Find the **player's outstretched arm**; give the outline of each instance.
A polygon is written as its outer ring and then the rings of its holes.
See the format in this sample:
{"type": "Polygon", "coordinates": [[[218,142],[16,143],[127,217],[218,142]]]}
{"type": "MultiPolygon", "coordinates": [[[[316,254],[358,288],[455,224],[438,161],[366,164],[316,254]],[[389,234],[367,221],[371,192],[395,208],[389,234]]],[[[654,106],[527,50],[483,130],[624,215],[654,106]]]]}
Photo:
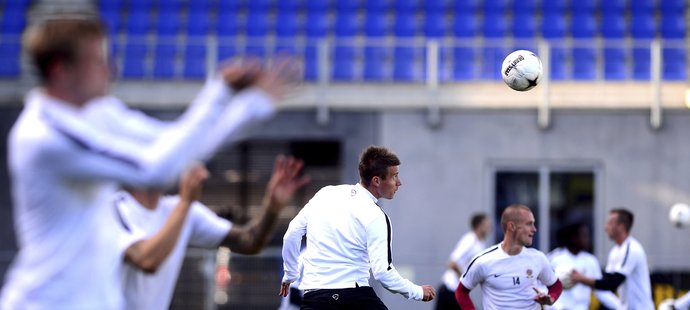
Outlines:
{"type": "Polygon", "coordinates": [[[618,288],[625,280],[626,276],[622,274],[617,272],[611,273],[604,273],[602,279],[595,279],[587,277],[577,271],[573,271],[571,275],[571,279],[576,283],[581,283],[590,287],[594,288],[598,290],[607,290],[612,291],[618,288]]]}
{"type": "Polygon", "coordinates": [[[247,225],[240,227],[233,226],[222,245],[228,247],[235,252],[245,254],[256,254],[262,249],[268,241],[280,213],[293,197],[296,191],[303,187],[310,180],[308,176],[300,176],[299,174],[304,164],[303,161],[290,157],[278,156],[276,159],[272,176],[267,186],[267,190],[263,200],[264,210],[261,216],[247,225]]]}
{"type": "Polygon", "coordinates": [[[148,273],[154,273],[175,247],[189,210],[193,202],[197,200],[201,197],[202,187],[203,181],[208,178],[208,172],[202,165],[198,164],[193,166],[182,175],[180,183],[180,199],[176,207],[171,213],[162,228],[151,238],[139,241],[131,245],[125,252],[125,261],[148,273]]]}
{"type": "Polygon", "coordinates": [[[546,293],[540,291],[536,288],[533,287],[533,290],[538,294],[533,298],[536,302],[542,305],[553,305],[557,300],[560,296],[563,290],[562,283],[557,279],[555,283],[548,287],[548,292],[546,293]]]}

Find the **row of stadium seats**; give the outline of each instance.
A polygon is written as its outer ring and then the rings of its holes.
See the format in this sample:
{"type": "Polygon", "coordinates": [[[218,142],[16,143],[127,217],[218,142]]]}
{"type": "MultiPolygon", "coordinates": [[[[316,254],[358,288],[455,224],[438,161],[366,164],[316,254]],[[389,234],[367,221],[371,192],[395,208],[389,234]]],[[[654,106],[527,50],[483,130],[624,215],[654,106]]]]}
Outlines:
{"type": "MultiPolygon", "coordinates": [[[[332,65],[330,78],[337,81],[363,80],[372,81],[423,81],[426,75],[426,49],[422,47],[383,47],[377,46],[355,47],[351,45],[336,44],[331,53],[332,65]]],[[[646,80],[650,79],[650,48],[641,46],[631,48],[609,47],[599,50],[592,47],[553,47],[550,52],[552,59],[547,67],[552,80],[590,80],[601,78],[608,80],[622,80],[627,79],[646,80]],[[597,75],[599,71],[597,65],[601,65],[601,76],[597,75]]],[[[122,64],[122,77],[130,79],[146,78],[167,79],[179,78],[198,79],[205,77],[205,66],[208,53],[208,45],[200,44],[179,46],[172,43],[161,43],[151,46],[143,44],[126,44],[122,64]]],[[[500,68],[502,59],[510,50],[503,48],[442,47],[440,51],[439,76],[442,81],[484,79],[500,79],[500,68]]],[[[298,47],[279,44],[267,49],[267,44],[252,44],[243,48],[232,45],[223,45],[215,52],[219,60],[238,55],[268,56],[272,53],[284,53],[295,54],[304,61],[305,79],[314,80],[318,79],[317,50],[315,45],[298,47]]],[[[665,80],[683,80],[687,78],[686,49],[675,47],[665,47],[662,51],[664,59],[662,74],[665,80]]],[[[513,47],[536,50],[536,43],[513,47]]]]}
{"type": "Polygon", "coordinates": [[[119,12],[101,12],[103,17],[111,28],[114,34],[123,32],[128,35],[138,36],[152,33],[165,36],[183,34],[194,36],[214,34],[221,36],[238,36],[260,37],[271,35],[282,37],[303,36],[311,38],[325,37],[332,34],[338,37],[358,36],[377,37],[385,36],[406,37],[420,36],[433,37],[473,37],[479,35],[490,38],[498,38],[508,36],[519,38],[543,37],[548,38],[593,38],[599,36],[606,38],[622,38],[627,37],[648,39],[658,36],[665,38],[684,38],[686,34],[686,25],[684,12],[667,13],[657,17],[650,13],[633,14],[629,19],[623,14],[605,14],[598,17],[590,13],[574,14],[569,18],[561,13],[547,13],[539,18],[531,13],[526,14],[516,13],[510,17],[503,14],[485,14],[481,16],[474,14],[448,16],[443,13],[427,14],[422,18],[414,14],[397,13],[394,17],[386,13],[369,13],[365,16],[355,13],[345,13],[334,16],[323,13],[303,15],[296,13],[283,13],[275,15],[267,13],[258,13],[240,14],[231,12],[218,14],[215,19],[213,14],[206,12],[189,12],[185,15],[177,11],[161,11],[157,14],[141,11],[129,12],[126,18],[119,12]],[[119,24],[125,18],[124,25],[119,24]]]}
{"type": "Polygon", "coordinates": [[[606,13],[614,13],[629,10],[636,12],[648,12],[656,9],[666,12],[674,12],[683,11],[687,5],[685,0],[578,0],[574,1],[566,0],[517,0],[513,1],[505,0],[464,0],[460,1],[442,0],[351,0],[344,1],[328,0],[191,0],[184,1],[180,0],[99,0],[99,9],[104,10],[119,9],[125,7],[132,10],[147,10],[153,7],[170,10],[176,10],[184,6],[193,11],[228,10],[232,11],[245,10],[263,12],[275,9],[282,11],[299,10],[304,9],[315,12],[320,11],[336,10],[340,12],[354,12],[358,10],[365,10],[369,12],[382,12],[393,10],[399,13],[413,13],[420,10],[428,12],[438,12],[451,10],[462,13],[474,13],[480,10],[484,12],[531,12],[537,10],[541,10],[545,12],[592,12],[596,10],[606,13]]]}

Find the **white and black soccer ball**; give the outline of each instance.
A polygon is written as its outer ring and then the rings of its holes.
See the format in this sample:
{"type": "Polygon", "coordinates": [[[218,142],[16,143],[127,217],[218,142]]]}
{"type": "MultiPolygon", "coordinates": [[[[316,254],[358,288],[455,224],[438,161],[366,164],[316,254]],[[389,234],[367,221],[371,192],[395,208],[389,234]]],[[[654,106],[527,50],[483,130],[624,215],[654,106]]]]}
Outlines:
{"type": "Polygon", "coordinates": [[[675,227],[682,228],[690,226],[690,208],[687,204],[681,203],[675,203],[671,208],[669,212],[669,220],[675,227]]]}
{"type": "Polygon", "coordinates": [[[571,275],[574,269],[570,266],[566,266],[560,265],[562,266],[558,266],[555,270],[555,273],[558,278],[560,281],[564,289],[569,289],[575,286],[577,284],[571,279],[571,275]]]}
{"type": "Polygon", "coordinates": [[[518,91],[527,91],[537,86],[542,75],[543,69],[541,61],[535,53],[527,50],[518,50],[509,54],[502,63],[501,74],[503,81],[511,88],[518,91]]]}

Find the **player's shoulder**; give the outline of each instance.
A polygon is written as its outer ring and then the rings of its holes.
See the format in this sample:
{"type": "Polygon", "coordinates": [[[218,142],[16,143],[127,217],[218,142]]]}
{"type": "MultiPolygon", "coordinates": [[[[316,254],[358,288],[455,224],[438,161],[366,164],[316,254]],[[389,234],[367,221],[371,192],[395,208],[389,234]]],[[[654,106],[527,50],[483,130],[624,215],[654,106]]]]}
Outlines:
{"type": "Polygon", "coordinates": [[[472,261],[481,262],[489,261],[499,257],[502,252],[499,248],[501,244],[495,244],[485,249],[477,254],[473,257],[472,261]]]}
{"type": "Polygon", "coordinates": [[[631,236],[629,238],[629,242],[628,247],[629,245],[629,251],[627,248],[626,251],[628,251],[634,255],[646,255],[644,248],[640,242],[635,238],[631,236]]]}
{"type": "Polygon", "coordinates": [[[529,247],[528,249],[527,247],[523,249],[525,255],[529,256],[531,258],[548,260],[546,254],[539,250],[534,248],[529,247]]]}

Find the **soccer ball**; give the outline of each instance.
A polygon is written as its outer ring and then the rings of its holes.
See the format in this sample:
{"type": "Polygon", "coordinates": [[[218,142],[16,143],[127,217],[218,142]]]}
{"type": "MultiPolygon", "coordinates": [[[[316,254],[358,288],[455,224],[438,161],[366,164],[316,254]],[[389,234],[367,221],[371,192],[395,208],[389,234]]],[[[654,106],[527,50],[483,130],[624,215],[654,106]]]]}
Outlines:
{"type": "Polygon", "coordinates": [[[573,282],[571,278],[571,273],[573,272],[573,268],[568,266],[562,266],[562,265],[557,267],[555,271],[556,275],[560,281],[564,289],[569,289],[575,286],[576,283],[573,282]]]}
{"type": "Polygon", "coordinates": [[[526,91],[532,89],[539,83],[543,70],[541,61],[535,53],[527,50],[518,50],[509,54],[502,63],[501,74],[503,81],[511,88],[518,91],[526,91]]]}
{"type": "Polygon", "coordinates": [[[687,204],[681,203],[677,203],[672,206],[669,213],[669,219],[673,225],[679,228],[690,226],[690,208],[687,204]]]}
{"type": "Polygon", "coordinates": [[[658,310],[669,310],[676,309],[673,307],[675,301],[672,299],[666,299],[659,304],[658,310]]]}

